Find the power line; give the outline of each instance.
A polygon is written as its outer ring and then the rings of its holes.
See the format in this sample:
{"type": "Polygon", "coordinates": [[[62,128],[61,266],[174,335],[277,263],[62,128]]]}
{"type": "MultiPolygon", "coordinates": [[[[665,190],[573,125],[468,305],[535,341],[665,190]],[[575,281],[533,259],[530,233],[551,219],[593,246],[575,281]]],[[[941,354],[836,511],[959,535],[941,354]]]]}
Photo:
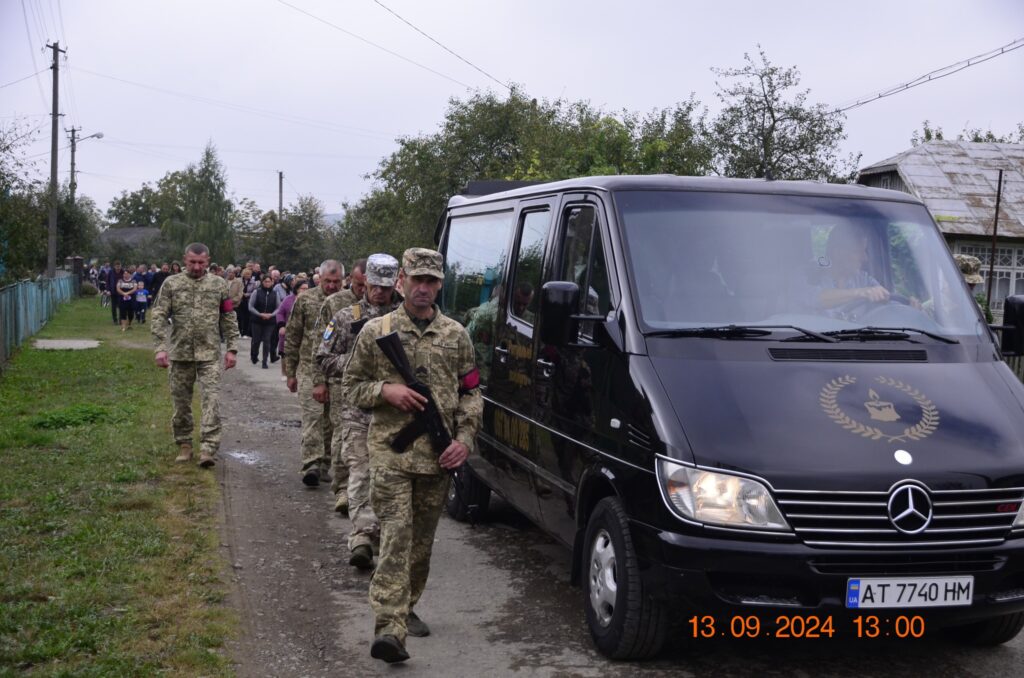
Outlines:
{"type": "MultiPolygon", "coordinates": [[[[35,52],[32,47],[35,42],[30,30],[29,25],[28,12],[25,5],[25,0],[21,0],[25,28],[33,66],[37,71],[36,76],[47,69],[39,69],[35,57],[35,52]]],[[[37,77],[36,81],[40,97],[44,110],[48,107],[43,89],[41,79],[37,77]]]]}
{"type": "Polygon", "coordinates": [[[0,89],[10,86],[29,79],[34,77],[42,73],[45,69],[44,69],[14,81],[6,83],[7,84],[0,85],[0,89]]]}
{"type": "Polygon", "coordinates": [[[350,134],[371,138],[385,138],[391,141],[395,135],[390,135],[384,132],[337,124],[324,121],[271,111],[234,103],[162,88],[117,77],[100,73],[79,67],[77,70],[94,76],[111,80],[177,97],[225,108],[230,110],[258,115],[285,122],[335,131],[343,131],[350,134]]]}
{"type": "Polygon", "coordinates": [[[475,64],[455,52],[410,22],[393,10],[385,5],[379,0],[374,0],[375,3],[390,13],[398,19],[449,53],[508,90],[512,92],[512,87],[506,83],[501,81],[475,64]]]}
{"type": "Polygon", "coordinates": [[[473,89],[471,86],[414,60],[398,53],[320,17],[289,3],[284,0],[277,0],[277,2],[345,34],[378,49],[409,63],[459,85],[467,89],[473,89]]]}
{"type": "Polygon", "coordinates": [[[995,58],[1024,47],[1024,37],[1015,40],[1003,46],[947,66],[932,71],[907,82],[895,86],[860,99],[850,104],[839,107],[837,112],[844,112],[878,100],[948,76],[970,67],[995,58]]]}

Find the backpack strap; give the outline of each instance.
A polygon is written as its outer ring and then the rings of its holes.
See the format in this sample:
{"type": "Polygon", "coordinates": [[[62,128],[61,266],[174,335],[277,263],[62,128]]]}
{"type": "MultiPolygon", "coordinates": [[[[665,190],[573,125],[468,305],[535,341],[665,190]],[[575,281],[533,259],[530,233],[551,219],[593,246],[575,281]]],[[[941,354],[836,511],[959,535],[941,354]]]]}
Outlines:
{"type": "Polygon", "coordinates": [[[389,334],[391,331],[391,313],[383,315],[382,326],[382,336],[389,334]]]}
{"type": "Polygon", "coordinates": [[[359,321],[361,317],[361,305],[357,303],[352,305],[352,312],[354,321],[359,321]]]}

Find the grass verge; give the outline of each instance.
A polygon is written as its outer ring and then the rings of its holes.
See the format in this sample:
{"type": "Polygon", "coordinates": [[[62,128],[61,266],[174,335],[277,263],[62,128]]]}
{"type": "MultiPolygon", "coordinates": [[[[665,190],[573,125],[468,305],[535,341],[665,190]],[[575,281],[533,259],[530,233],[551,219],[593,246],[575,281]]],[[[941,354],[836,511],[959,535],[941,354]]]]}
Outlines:
{"type": "Polygon", "coordinates": [[[0,675],[103,676],[231,676],[231,665],[221,648],[237,622],[223,602],[228,589],[219,547],[216,513],[219,491],[213,474],[190,465],[173,465],[175,450],[169,430],[171,407],[165,372],[153,366],[148,324],[121,334],[95,299],[81,299],[64,306],[38,336],[42,338],[94,338],[102,341],[100,348],[80,351],[21,350],[0,378],[0,675]]]}

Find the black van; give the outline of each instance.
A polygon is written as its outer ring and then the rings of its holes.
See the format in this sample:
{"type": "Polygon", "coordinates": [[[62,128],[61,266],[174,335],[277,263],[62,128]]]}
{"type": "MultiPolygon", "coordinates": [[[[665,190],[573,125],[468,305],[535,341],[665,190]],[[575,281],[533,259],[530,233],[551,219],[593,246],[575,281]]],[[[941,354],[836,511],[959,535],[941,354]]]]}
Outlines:
{"type": "MultiPolygon", "coordinates": [[[[668,638],[745,637],[852,638],[909,637],[948,627],[961,640],[993,645],[1013,639],[1024,625],[1024,389],[1010,369],[923,203],[906,194],[861,186],[666,176],[584,178],[450,200],[437,234],[447,267],[442,296],[443,311],[468,326],[484,382],[485,420],[461,492],[451,494],[447,510],[458,519],[485,508],[492,489],[573,551],[573,580],[583,586],[585,617],[597,647],[612,658],[654,655],[668,638]]],[[[1008,330],[1012,344],[1024,335],[1008,330]]]]}

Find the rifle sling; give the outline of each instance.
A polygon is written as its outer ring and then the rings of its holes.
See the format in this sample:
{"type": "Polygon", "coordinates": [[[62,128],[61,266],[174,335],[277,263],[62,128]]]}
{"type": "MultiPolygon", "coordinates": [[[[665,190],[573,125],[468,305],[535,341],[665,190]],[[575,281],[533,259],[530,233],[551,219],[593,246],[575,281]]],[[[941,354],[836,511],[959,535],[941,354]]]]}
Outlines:
{"type": "Polygon", "coordinates": [[[390,446],[393,451],[397,453],[404,453],[413,442],[428,431],[422,417],[415,417],[412,421],[402,428],[391,442],[390,446]]]}

